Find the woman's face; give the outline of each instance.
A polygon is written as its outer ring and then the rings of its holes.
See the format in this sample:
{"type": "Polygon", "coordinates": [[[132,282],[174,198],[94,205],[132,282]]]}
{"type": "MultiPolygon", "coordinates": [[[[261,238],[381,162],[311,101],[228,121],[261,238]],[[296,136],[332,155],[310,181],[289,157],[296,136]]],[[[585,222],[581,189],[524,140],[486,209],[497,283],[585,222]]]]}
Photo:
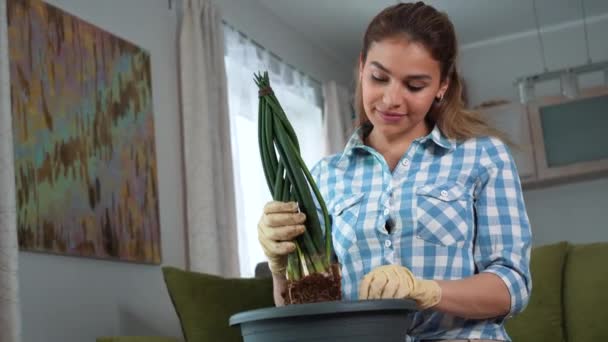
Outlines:
{"type": "Polygon", "coordinates": [[[405,136],[414,138],[428,134],[424,119],[431,107],[436,97],[442,96],[447,88],[447,82],[441,83],[439,62],[434,59],[423,45],[408,40],[404,38],[393,38],[373,43],[369,48],[365,64],[360,64],[360,77],[363,105],[368,118],[374,126],[373,134],[381,134],[389,138],[398,138],[405,136]]]}

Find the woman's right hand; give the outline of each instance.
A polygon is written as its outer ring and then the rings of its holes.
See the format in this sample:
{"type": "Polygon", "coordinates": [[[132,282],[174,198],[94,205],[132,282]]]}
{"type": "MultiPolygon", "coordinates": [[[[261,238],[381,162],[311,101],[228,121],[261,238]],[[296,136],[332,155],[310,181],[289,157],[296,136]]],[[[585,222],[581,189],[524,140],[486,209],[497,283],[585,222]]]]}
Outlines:
{"type": "Polygon", "coordinates": [[[306,219],[305,214],[298,212],[298,206],[296,202],[282,202],[274,201],[266,204],[264,208],[264,212],[258,225],[258,237],[262,247],[267,257],[270,270],[274,275],[278,275],[284,277],[287,265],[287,255],[296,250],[293,240],[305,231],[304,223],[306,219]]]}

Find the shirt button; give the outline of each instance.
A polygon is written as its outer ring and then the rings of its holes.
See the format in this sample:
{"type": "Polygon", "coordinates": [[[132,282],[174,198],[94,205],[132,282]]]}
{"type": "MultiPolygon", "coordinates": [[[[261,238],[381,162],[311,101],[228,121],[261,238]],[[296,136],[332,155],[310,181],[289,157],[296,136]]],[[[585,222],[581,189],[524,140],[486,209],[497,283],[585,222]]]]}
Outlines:
{"type": "Polygon", "coordinates": [[[402,165],[407,167],[408,166],[410,162],[409,159],[405,158],[407,159],[405,159],[402,161],[402,165]]]}
{"type": "Polygon", "coordinates": [[[390,240],[385,240],[385,247],[391,247],[392,243],[390,240]]]}
{"type": "Polygon", "coordinates": [[[444,198],[447,198],[448,196],[448,192],[446,190],[442,190],[440,193],[440,196],[444,198]]]}
{"type": "Polygon", "coordinates": [[[390,211],[388,208],[384,210],[384,215],[386,215],[384,216],[389,215],[390,211]]]}

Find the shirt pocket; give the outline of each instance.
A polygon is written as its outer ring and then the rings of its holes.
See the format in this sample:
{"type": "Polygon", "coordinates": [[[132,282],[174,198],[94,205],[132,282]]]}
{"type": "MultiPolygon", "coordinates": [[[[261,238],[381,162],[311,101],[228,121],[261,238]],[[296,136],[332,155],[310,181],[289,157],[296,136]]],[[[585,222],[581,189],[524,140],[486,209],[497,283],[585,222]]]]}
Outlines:
{"type": "Polygon", "coordinates": [[[416,222],[417,226],[416,231],[417,236],[424,240],[437,244],[447,246],[463,246],[471,236],[469,229],[472,227],[472,213],[473,211],[471,197],[460,183],[452,182],[441,184],[434,184],[422,186],[416,189],[416,222]]]}
{"type": "Polygon", "coordinates": [[[332,218],[332,236],[334,249],[339,260],[344,260],[346,253],[356,242],[356,228],[359,221],[359,217],[361,204],[364,194],[354,194],[342,196],[337,198],[329,204],[329,207],[332,218]]]}

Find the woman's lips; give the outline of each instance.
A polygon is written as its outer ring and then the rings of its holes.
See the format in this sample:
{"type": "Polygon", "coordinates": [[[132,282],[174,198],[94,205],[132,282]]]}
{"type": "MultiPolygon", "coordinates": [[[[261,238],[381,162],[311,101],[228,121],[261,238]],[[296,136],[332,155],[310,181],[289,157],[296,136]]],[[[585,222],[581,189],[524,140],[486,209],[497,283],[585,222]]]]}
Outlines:
{"type": "Polygon", "coordinates": [[[387,122],[397,122],[407,115],[405,114],[398,113],[392,112],[385,112],[377,110],[378,113],[383,120],[387,122]]]}

